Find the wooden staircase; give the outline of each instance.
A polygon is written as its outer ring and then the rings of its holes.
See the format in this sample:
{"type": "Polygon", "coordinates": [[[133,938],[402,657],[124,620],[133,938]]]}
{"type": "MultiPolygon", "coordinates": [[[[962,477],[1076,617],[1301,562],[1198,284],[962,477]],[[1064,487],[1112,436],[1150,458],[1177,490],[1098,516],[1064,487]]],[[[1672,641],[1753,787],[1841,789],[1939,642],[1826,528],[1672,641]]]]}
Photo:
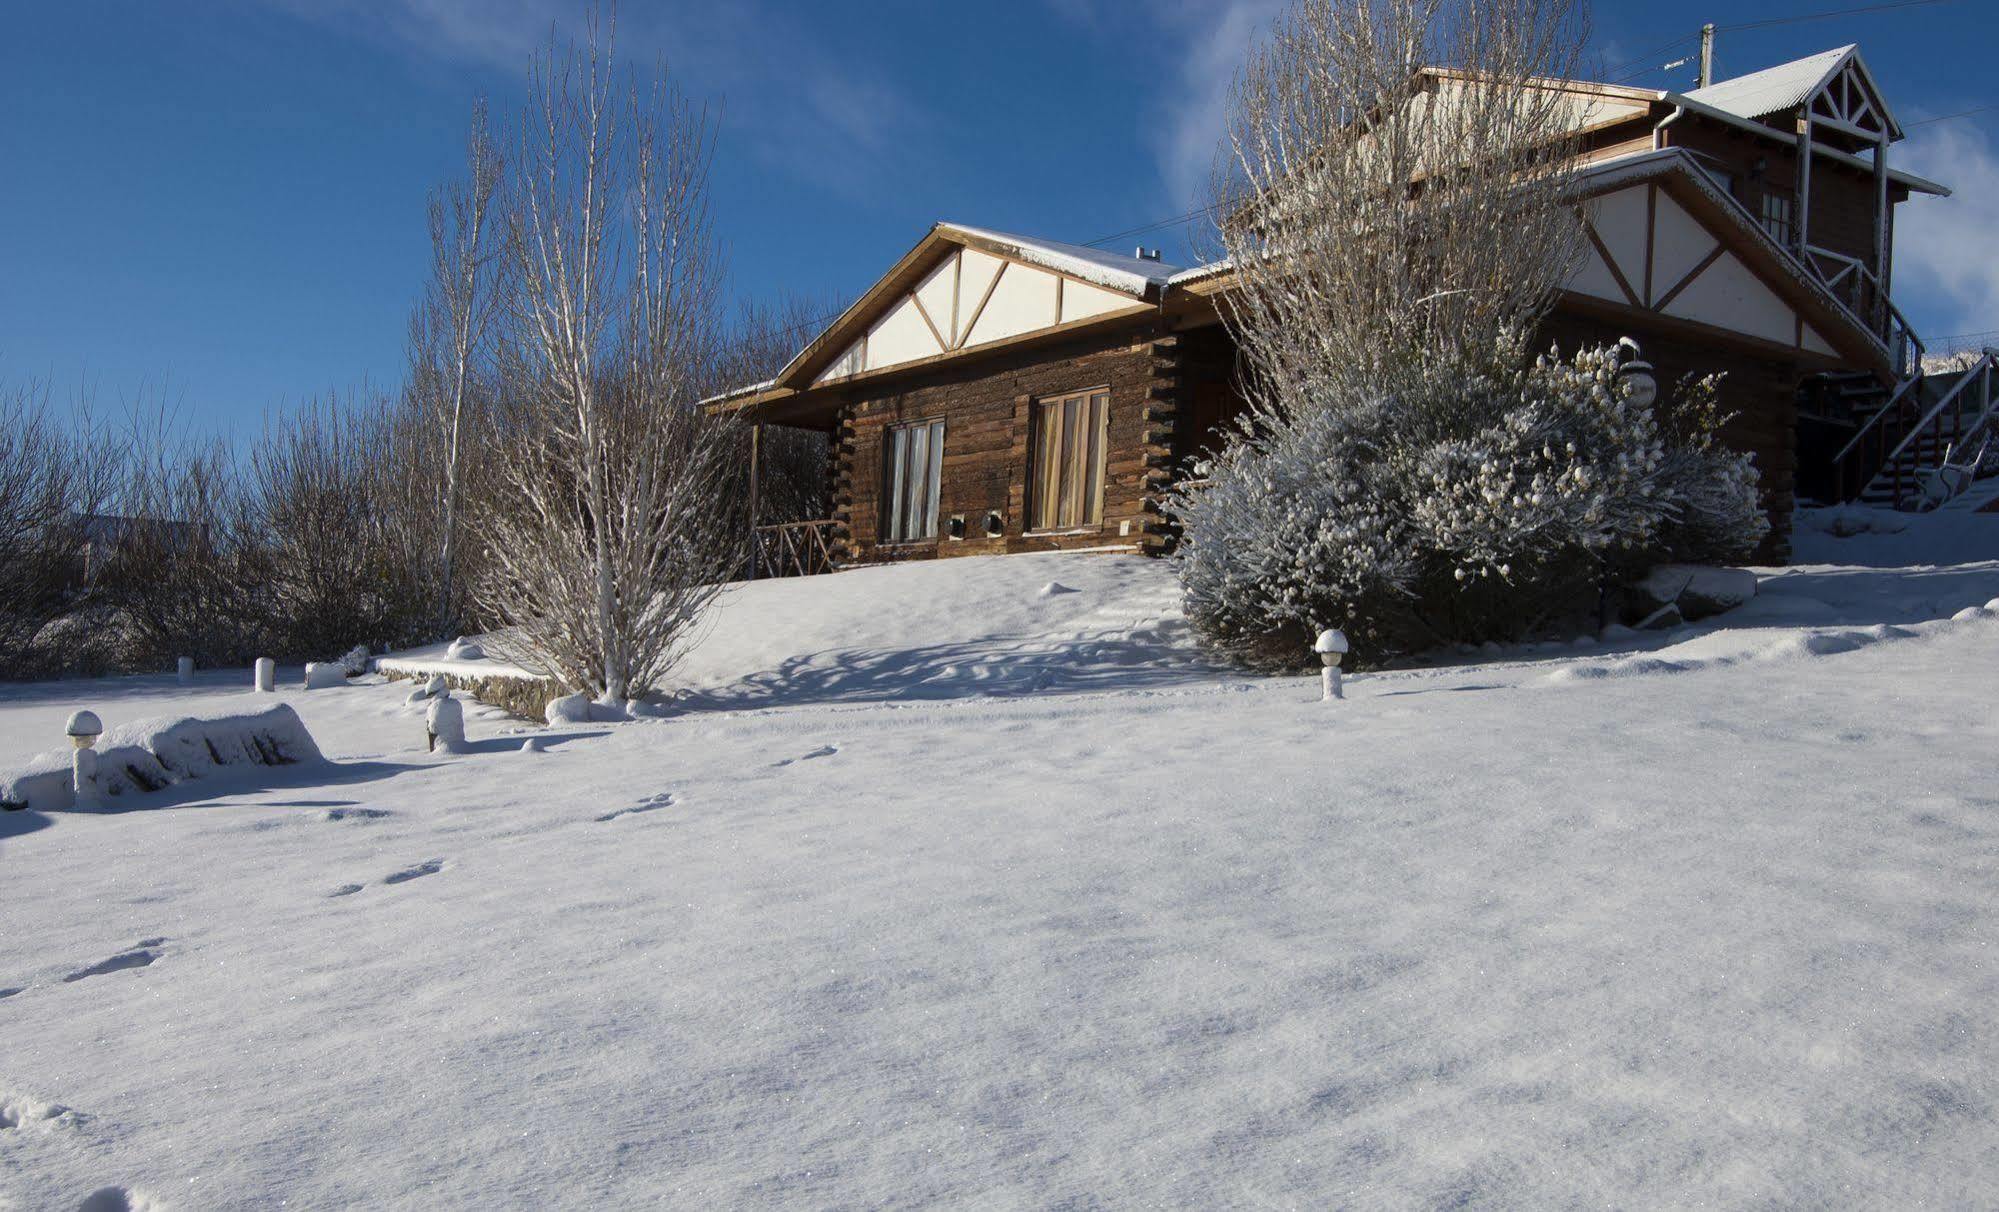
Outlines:
{"type": "Polygon", "coordinates": [[[1857,423],[1851,437],[1832,458],[1829,496],[1838,501],[1857,501],[1883,508],[1913,508],[1923,489],[1925,472],[1939,467],[1947,451],[1974,449],[1993,425],[1995,403],[1999,403],[1999,352],[1988,348],[1965,368],[1911,373],[1890,388],[1867,376],[1839,376],[1822,380],[1818,387],[1822,408],[1846,411],[1857,423]]]}

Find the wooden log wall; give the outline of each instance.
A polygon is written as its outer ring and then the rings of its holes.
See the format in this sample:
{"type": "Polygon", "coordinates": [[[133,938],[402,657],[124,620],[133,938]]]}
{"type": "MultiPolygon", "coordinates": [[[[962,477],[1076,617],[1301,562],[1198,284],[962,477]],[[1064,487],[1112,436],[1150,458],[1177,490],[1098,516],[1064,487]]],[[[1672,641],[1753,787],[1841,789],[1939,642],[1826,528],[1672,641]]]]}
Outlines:
{"type": "Polygon", "coordinates": [[[1757,558],[1774,563],[1788,562],[1797,473],[1798,389],[1805,373],[1796,363],[1714,340],[1648,330],[1637,324],[1621,325],[1606,319],[1558,311],[1545,324],[1540,349],[1553,342],[1567,355],[1584,345],[1607,345],[1628,334],[1640,343],[1644,358],[1654,365],[1662,402],[1670,405],[1682,376],[1722,373],[1719,395],[1725,411],[1736,414],[1721,433],[1726,445],[1753,455],[1759,476],[1763,505],[1773,528],[1757,558]]]}
{"type": "Polygon", "coordinates": [[[1065,342],[948,363],[880,387],[857,384],[842,411],[835,439],[835,517],[844,560],[869,562],[1087,547],[1162,548],[1156,497],[1169,472],[1173,375],[1171,338],[1159,347],[1156,321],[1149,319],[1065,342]],[[1110,391],[1102,524],[1054,534],[1026,532],[1033,404],[1043,398],[1096,387],[1110,391]],[[946,421],[938,510],[940,533],[936,540],[891,544],[880,542],[888,431],[897,424],[937,418],[946,421]],[[964,538],[948,537],[952,517],[964,518],[964,538]],[[988,536],[986,519],[998,514],[1000,534],[988,536]]]}

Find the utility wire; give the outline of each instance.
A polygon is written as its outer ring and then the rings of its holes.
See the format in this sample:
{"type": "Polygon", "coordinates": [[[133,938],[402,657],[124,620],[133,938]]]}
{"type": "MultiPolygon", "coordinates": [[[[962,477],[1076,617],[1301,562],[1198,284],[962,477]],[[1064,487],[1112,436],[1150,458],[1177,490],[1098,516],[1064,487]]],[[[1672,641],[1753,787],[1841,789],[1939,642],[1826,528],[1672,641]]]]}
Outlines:
{"type": "MultiPolygon", "coordinates": [[[[1880,3],[1716,26],[1716,33],[1741,32],[1839,17],[1955,3],[1957,0],[1890,0],[1880,3]]],[[[1098,247],[1115,241],[1149,233],[1198,219],[1216,212],[1222,204],[1216,203],[1175,216],[1135,226],[1085,242],[1081,247],[1098,247]]],[[[1606,70],[1607,76],[1699,40],[1699,32],[1660,45],[1640,57],[1626,61],[1606,70]]],[[[1999,108],[1993,104],[1904,125],[1916,126],[1956,119],[1999,108]]],[[[787,335],[820,327],[838,318],[837,314],[784,330],[787,335]]],[[[1643,69],[1608,81],[1618,83],[1675,65],[1643,69]]],[[[1966,334],[1971,337],[1996,334],[1966,334]]]]}
{"type": "MultiPolygon", "coordinates": [[[[1898,10],[1956,2],[1956,0],[1891,0],[1883,2],[1832,10],[1716,26],[1716,34],[1749,31],[1839,17],[1898,10]]],[[[1606,74],[1613,75],[1634,64],[1652,59],[1700,38],[1701,34],[1697,32],[1667,43],[1647,54],[1608,69],[1606,74]]],[[[1673,65],[1645,68],[1627,75],[1613,78],[1609,83],[1620,83],[1673,65]]]]}
{"type": "Polygon", "coordinates": [[[1986,105],[1936,117],[1909,122],[1901,124],[1906,128],[1925,125],[1958,119],[1997,109],[1999,105],[1986,105]]]}

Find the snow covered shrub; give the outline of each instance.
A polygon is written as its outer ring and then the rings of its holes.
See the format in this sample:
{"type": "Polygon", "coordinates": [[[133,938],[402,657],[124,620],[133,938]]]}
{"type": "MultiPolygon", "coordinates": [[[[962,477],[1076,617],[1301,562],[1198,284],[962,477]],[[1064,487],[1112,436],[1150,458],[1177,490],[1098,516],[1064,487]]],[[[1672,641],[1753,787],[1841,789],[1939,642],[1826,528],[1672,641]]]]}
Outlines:
{"type": "Polygon", "coordinates": [[[1517,638],[1603,580],[1659,559],[1724,560],[1746,555],[1767,531],[1749,458],[1719,446],[1711,380],[1682,384],[1677,410],[1636,405],[1618,381],[1615,353],[1605,348],[1527,361],[1516,338],[1506,338],[1483,365],[1467,371],[1417,370],[1354,400],[1337,391],[1294,393],[1292,408],[1266,404],[1214,460],[1205,484],[1174,489],[1169,506],[1184,531],[1178,562],[1189,618],[1210,647],[1253,667],[1286,667],[1301,663],[1310,634],[1337,626],[1355,638],[1358,652],[1375,657],[1446,642],[1517,638]]]}

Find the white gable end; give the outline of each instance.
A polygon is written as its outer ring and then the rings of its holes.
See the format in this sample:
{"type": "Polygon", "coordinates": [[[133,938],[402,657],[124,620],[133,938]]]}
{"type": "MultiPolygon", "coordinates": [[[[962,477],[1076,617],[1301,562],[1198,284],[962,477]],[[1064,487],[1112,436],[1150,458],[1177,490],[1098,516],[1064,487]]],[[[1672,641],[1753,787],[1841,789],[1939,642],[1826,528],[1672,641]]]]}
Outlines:
{"type": "Polygon", "coordinates": [[[1819,355],[1838,356],[1831,344],[1802,317],[1794,306],[1724,245],[1722,238],[1656,183],[1638,183],[1591,200],[1584,213],[1593,237],[1566,287],[1574,292],[1623,305],[1649,310],[1819,355]]]}
{"type": "Polygon", "coordinates": [[[850,344],[814,382],[822,383],[867,371],[884,369],[1138,306],[1138,299],[1022,262],[1010,261],[970,247],[954,250],[926,274],[913,289],[890,304],[864,337],[850,344]]]}
{"type": "Polygon", "coordinates": [[[1797,317],[1795,312],[1732,254],[1725,254],[1700,273],[1664,308],[1665,313],[1746,334],[1784,345],[1794,345],[1797,339],[1797,317]]]}
{"type": "Polygon", "coordinates": [[[1669,196],[1659,193],[1654,206],[1654,235],[1650,276],[1651,296],[1647,301],[1651,306],[1658,306],[1661,300],[1715,251],[1720,243],[1709,231],[1669,196]]]}

